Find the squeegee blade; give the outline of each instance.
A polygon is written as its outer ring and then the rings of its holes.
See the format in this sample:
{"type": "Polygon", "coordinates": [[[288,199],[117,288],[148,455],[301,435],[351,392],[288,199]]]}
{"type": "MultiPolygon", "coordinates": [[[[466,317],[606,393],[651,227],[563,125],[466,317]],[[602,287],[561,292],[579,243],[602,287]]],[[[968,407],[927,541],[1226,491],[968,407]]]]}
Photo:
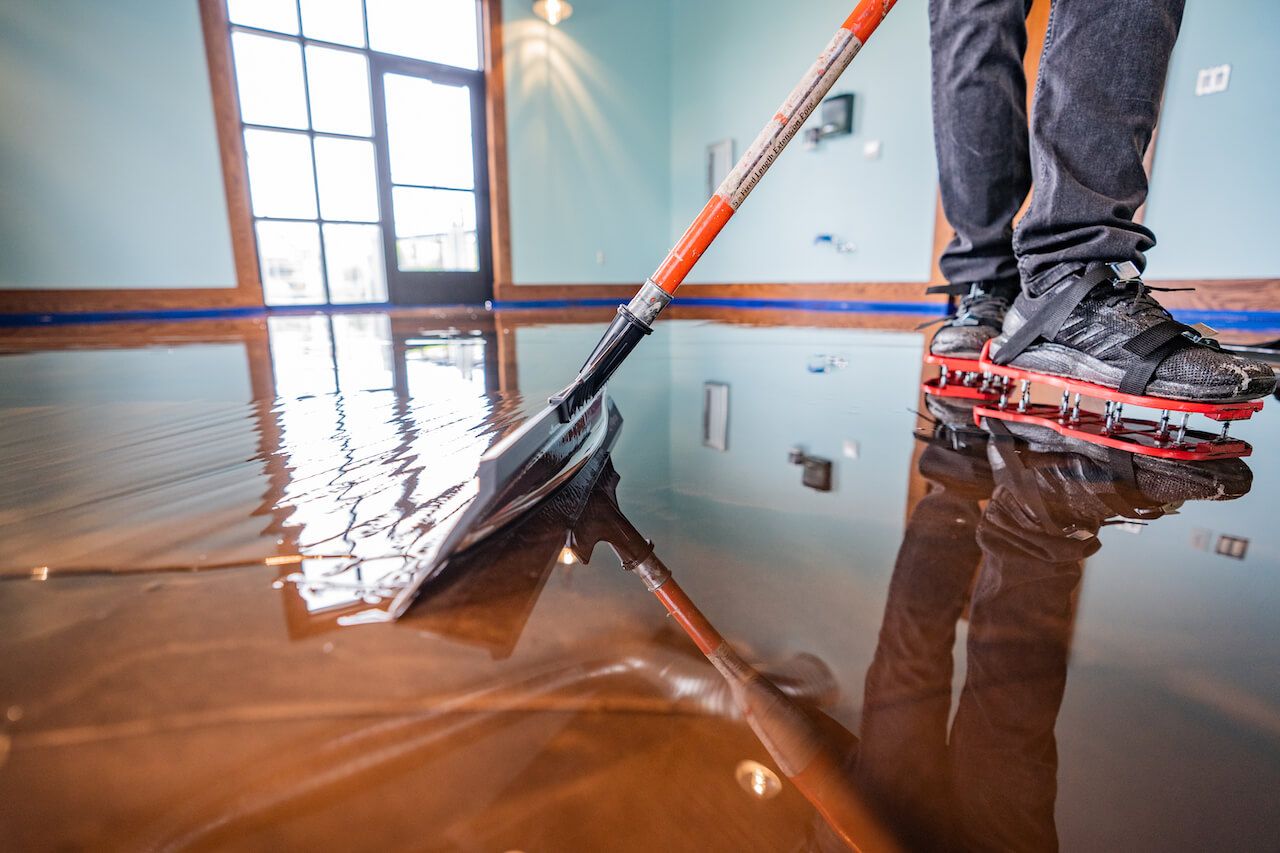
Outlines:
{"type": "Polygon", "coordinates": [[[466,506],[441,523],[437,544],[412,572],[412,579],[397,592],[389,606],[340,618],[341,625],[395,620],[407,610],[424,584],[439,574],[453,554],[463,551],[530,511],[571,477],[602,447],[608,430],[607,390],[603,389],[567,423],[562,423],[556,407],[551,405],[485,452],[477,468],[475,496],[466,506]]]}

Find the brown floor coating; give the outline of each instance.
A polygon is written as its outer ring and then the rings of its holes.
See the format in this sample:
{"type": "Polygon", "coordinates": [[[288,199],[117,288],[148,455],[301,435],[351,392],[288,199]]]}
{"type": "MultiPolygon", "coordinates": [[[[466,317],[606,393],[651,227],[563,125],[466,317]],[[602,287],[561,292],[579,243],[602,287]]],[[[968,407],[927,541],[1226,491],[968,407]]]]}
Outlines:
{"type": "MultiPolygon", "coordinates": [[[[572,375],[612,309],[554,312],[394,312],[0,330],[0,845],[7,849],[573,851],[578,850],[841,850],[832,828],[756,731],[787,737],[757,706],[745,721],[742,694],[713,668],[651,593],[603,546],[584,565],[567,550],[569,529],[604,498],[588,484],[450,569],[398,624],[345,626],[337,618],[380,605],[394,572],[429,552],[433,527],[462,500],[477,457],[572,375]],[[782,779],[777,797],[759,798],[735,777],[748,760],[782,779]]],[[[623,422],[613,454],[620,512],[649,540],[704,616],[821,732],[809,746],[838,770],[826,794],[855,797],[904,848],[1123,850],[1267,849],[1280,834],[1280,643],[1277,638],[1280,472],[1273,445],[1276,402],[1232,431],[1255,445],[1248,462],[1214,468],[1143,467],[1126,483],[1103,452],[1028,434],[996,439],[920,399],[922,318],[694,308],[681,310],[638,350],[609,387],[623,422]],[[705,382],[729,385],[728,450],[703,444],[705,382]],[[832,461],[832,490],[805,488],[792,448],[832,461]]]]}

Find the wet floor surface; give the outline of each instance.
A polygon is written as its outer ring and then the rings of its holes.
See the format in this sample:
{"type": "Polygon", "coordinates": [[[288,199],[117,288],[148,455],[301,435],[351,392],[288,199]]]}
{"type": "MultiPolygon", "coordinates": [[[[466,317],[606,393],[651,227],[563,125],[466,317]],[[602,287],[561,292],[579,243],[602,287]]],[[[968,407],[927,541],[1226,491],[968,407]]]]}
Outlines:
{"type": "Polygon", "coordinates": [[[763,313],[665,322],[612,382],[612,446],[539,511],[449,566],[396,624],[345,624],[381,607],[438,543],[441,524],[468,501],[478,457],[563,385],[595,340],[608,313],[276,316],[267,320],[5,332],[0,348],[0,836],[14,849],[824,850],[889,838],[907,849],[1271,850],[1280,836],[1280,576],[1278,403],[1234,430],[1256,448],[1248,460],[1195,465],[1140,460],[1131,468],[1099,449],[1024,428],[975,429],[961,404],[921,400],[923,338],[910,318],[798,315],[776,325],[763,313]],[[685,597],[662,601],[613,553],[649,539],[685,597]],[[693,640],[723,639],[715,668],[693,640]]]}

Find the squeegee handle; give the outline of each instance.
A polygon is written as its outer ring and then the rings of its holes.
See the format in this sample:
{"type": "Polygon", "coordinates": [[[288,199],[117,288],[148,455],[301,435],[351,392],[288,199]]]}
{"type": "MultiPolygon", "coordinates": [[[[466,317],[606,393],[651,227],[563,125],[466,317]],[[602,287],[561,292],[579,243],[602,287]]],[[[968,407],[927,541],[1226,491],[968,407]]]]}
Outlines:
{"type": "Polygon", "coordinates": [[[891,9],[897,0],[861,0],[811,67],[770,120],[658,268],[628,304],[619,306],[618,313],[572,382],[549,399],[562,423],[569,423],[600,390],[641,339],[652,332],[652,324],[671,301],[674,293],[740,206],[798,132],[891,9]]]}
{"type": "Polygon", "coordinates": [[[788,144],[793,139],[894,5],[897,0],[861,0],[811,67],[746,151],[709,201],[627,308],[638,319],[649,325],[670,301],[676,290],[788,144]]]}

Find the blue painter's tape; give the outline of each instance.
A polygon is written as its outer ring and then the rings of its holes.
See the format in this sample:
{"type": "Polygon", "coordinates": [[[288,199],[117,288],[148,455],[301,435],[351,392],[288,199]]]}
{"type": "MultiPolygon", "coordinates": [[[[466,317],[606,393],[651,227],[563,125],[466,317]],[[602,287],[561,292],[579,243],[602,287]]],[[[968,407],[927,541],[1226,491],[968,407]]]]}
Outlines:
{"type": "MultiPolygon", "coordinates": [[[[42,313],[0,314],[0,327],[44,326],[129,321],[161,321],[379,311],[395,310],[399,307],[381,303],[323,306],[249,307],[72,313],[42,313]]],[[[813,300],[707,298],[693,297],[679,299],[676,305],[718,307],[746,310],[774,309],[845,313],[941,315],[944,306],[940,303],[813,300]]],[[[1280,329],[1280,311],[1261,311],[1173,310],[1174,316],[1186,323],[1202,322],[1222,330],[1259,331],[1280,329]]],[[[591,299],[496,301],[490,304],[493,309],[510,311],[561,308],[612,306],[618,304],[619,299],[591,299]]],[[[485,306],[472,304],[425,306],[433,308],[485,310],[485,306]]]]}
{"type": "MultiPolygon", "coordinates": [[[[827,312],[866,313],[902,313],[935,315],[943,313],[945,306],[941,303],[877,302],[816,300],[776,300],[690,297],[677,299],[673,304],[677,306],[703,306],[753,310],[766,309],[781,309],[827,312]]],[[[619,299],[596,299],[568,300],[497,301],[491,304],[495,310],[519,310],[605,306],[614,306],[620,303],[619,299]]]]}
{"type": "MultiPolygon", "coordinates": [[[[677,299],[673,304],[679,306],[707,306],[749,310],[772,309],[785,309],[806,311],[887,314],[912,314],[940,316],[945,308],[943,303],[856,301],[816,300],[780,300],[690,297],[677,299]]],[[[1173,310],[1174,316],[1186,323],[1203,322],[1216,328],[1246,331],[1266,331],[1280,328],[1280,311],[1261,311],[1173,310]]],[[[611,306],[619,303],[619,299],[499,301],[492,303],[494,309],[501,310],[611,306]]]]}

